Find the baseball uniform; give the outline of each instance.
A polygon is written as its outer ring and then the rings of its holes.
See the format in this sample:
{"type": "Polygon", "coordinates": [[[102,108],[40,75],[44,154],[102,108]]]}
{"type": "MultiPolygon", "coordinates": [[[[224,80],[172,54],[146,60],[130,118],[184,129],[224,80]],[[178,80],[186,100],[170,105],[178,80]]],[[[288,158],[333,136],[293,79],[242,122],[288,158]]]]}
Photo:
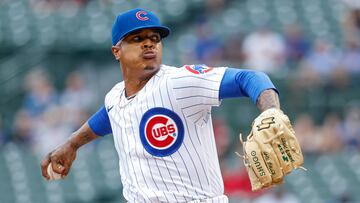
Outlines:
{"type": "Polygon", "coordinates": [[[260,91],[274,87],[266,82],[256,86],[251,80],[257,74],[226,68],[213,68],[202,65],[189,65],[179,68],[162,65],[160,69],[135,96],[127,99],[123,82],[116,84],[105,97],[105,107],[102,112],[106,111],[108,121],[106,133],[100,133],[93,118],[89,120],[89,125],[97,135],[102,135],[112,131],[116,150],[119,156],[119,165],[124,197],[131,202],[228,202],[227,198],[223,193],[224,189],[216,149],[211,118],[211,107],[220,105],[220,97],[229,97],[219,92],[221,86],[229,88],[224,93],[243,89],[244,92],[229,94],[235,96],[251,94],[251,98],[255,101],[260,91]],[[260,87],[251,92],[248,87],[237,88],[237,79],[241,81],[241,85],[253,87],[260,87]],[[250,79],[239,77],[240,73],[245,73],[250,79]],[[230,87],[232,81],[235,81],[234,86],[230,87]],[[225,71],[228,76],[224,77],[225,71]]]}

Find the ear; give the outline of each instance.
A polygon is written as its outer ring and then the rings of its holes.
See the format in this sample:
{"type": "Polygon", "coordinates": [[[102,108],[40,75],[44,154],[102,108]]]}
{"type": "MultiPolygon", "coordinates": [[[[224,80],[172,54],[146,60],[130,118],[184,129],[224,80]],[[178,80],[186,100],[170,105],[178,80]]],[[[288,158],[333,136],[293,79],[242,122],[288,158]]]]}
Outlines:
{"type": "Polygon", "coordinates": [[[120,58],[121,52],[119,47],[117,46],[112,46],[112,48],[111,49],[114,56],[116,60],[120,60],[120,58]]]}

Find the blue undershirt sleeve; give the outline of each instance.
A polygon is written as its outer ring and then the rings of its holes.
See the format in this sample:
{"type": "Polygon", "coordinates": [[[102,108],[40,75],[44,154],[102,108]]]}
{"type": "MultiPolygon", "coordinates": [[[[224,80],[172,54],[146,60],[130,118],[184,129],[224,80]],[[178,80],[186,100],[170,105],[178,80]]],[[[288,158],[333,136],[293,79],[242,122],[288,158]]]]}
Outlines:
{"type": "Polygon", "coordinates": [[[275,87],[269,78],[265,73],[259,71],[244,69],[227,68],[225,72],[222,80],[220,86],[219,95],[219,99],[238,97],[245,96],[250,98],[254,104],[257,100],[262,91],[268,89],[274,89],[278,93],[275,87]]]}
{"type": "Polygon", "coordinates": [[[94,133],[99,136],[103,136],[112,133],[112,131],[110,121],[105,107],[103,106],[94,114],[92,115],[88,121],[88,124],[94,133]]]}

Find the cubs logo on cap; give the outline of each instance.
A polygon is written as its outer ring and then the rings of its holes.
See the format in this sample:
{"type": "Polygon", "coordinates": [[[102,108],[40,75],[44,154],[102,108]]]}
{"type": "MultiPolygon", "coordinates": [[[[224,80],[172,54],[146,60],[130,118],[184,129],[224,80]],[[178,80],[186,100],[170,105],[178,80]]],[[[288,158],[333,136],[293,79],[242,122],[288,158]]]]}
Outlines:
{"type": "Polygon", "coordinates": [[[171,155],[179,149],[183,141],[184,137],[184,127],[182,122],[179,116],[174,112],[168,109],[160,107],[156,107],[148,110],[143,116],[141,120],[139,128],[140,134],[140,138],[143,145],[147,152],[155,156],[162,157],[171,155]]]}
{"type": "Polygon", "coordinates": [[[120,14],[116,18],[112,27],[112,44],[114,45],[116,44],[127,35],[132,32],[140,29],[144,29],[148,28],[150,29],[154,29],[159,32],[160,36],[164,38],[170,34],[170,30],[168,27],[161,25],[159,18],[153,13],[149,11],[140,8],[136,8],[120,14]]]}
{"type": "Polygon", "coordinates": [[[195,74],[203,74],[207,73],[213,69],[212,67],[209,67],[205,65],[186,65],[185,68],[189,71],[195,74]]]}
{"type": "Polygon", "coordinates": [[[147,12],[145,11],[140,11],[136,12],[136,18],[143,21],[150,19],[146,16],[147,14],[147,12]]]}

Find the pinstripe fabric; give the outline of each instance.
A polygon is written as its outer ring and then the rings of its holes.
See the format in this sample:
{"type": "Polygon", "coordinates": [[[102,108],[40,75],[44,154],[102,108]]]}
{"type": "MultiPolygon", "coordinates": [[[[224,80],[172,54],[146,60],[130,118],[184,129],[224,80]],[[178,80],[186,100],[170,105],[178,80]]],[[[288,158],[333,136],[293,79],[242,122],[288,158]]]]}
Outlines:
{"type": "Polygon", "coordinates": [[[158,73],[150,79],[146,85],[140,90],[134,98],[128,100],[125,96],[124,89],[124,82],[120,82],[112,88],[106,96],[105,103],[106,109],[111,109],[108,113],[112,128],[115,147],[119,157],[119,166],[123,188],[123,196],[130,202],[229,202],[223,194],[223,183],[218,162],[211,119],[211,107],[221,105],[218,96],[220,83],[226,68],[216,68],[204,74],[195,74],[184,68],[178,68],[162,65],[158,73]],[[152,155],[145,149],[139,136],[140,132],[139,126],[145,112],[155,107],[163,107],[176,113],[179,117],[184,126],[184,139],[177,151],[167,156],[159,157],[152,155]]]}

